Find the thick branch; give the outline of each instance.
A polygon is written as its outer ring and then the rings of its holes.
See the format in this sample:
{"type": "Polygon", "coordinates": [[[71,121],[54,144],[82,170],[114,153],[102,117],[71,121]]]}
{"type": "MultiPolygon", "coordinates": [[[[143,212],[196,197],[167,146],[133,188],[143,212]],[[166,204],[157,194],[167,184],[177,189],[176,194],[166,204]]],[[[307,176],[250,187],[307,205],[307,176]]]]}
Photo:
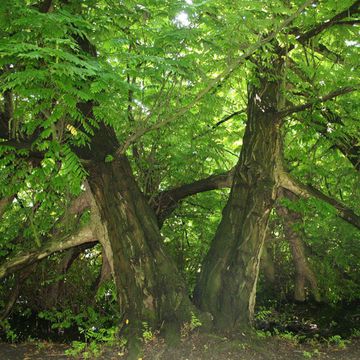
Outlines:
{"type": "Polygon", "coordinates": [[[18,270],[43,259],[56,252],[65,250],[82,244],[96,241],[96,239],[91,228],[92,227],[87,226],[80,229],[74,233],[61,238],[55,237],[51,239],[47,242],[40,248],[32,250],[26,253],[22,253],[15,256],[11,259],[0,265],[0,279],[18,270]]]}
{"type": "Polygon", "coordinates": [[[141,128],[137,130],[131,135],[130,135],[121,148],[117,150],[117,155],[124,154],[131,144],[135,142],[145,134],[158,129],[173,122],[186,113],[217,85],[226,79],[228,75],[232,73],[236,69],[257,50],[272,40],[285,28],[291,23],[301,14],[303,10],[314,2],[314,0],[309,0],[299,7],[297,11],[281,23],[279,27],[267,36],[262,38],[257,42],[249,47],[246,51],[234,61],[220,74],[213,79],[209,81],[208,85],[196,95],[194,99],[187,105],[181,108],[173,115],[148,127],[141,128]]]}
{"type": "Polygon", "coordinates": [[[280,186],[303,198],[315,197],[329,204],[334,207],[337,211],[339,217],[340,217],[360,230],[360,216],[354,213],[355,212],[340,202],[326,195],[312,186],[303,184],[289,174],[283,171],[279,177],[280,186]]]}
{"type": "Polygon", "coordinates": [[[356,85],[358,86],[349,86],[341,88],[327,94],[328,95],[321,96],[307,103],[289,108],[282,111],[278,113],[280,117],[285,117],[294,113],[300,112],[312,107],[313,106],[318,103],[321,103],[330,100],[339,96],[342,95],[356,91],[360,89],[360,85],[356,85]]]}
{"type": "Polygon", "coordinates": [[[152,206],[155,211],[156,212],[159,224],[162,225],[166,218],[168,218],[171,214],[178,206],[181,201],[187,197],[203,192],[222,188],[231,187],[233,174],[233,169],[225,173],[211,176],[207,178],[196,181],[190,184],[186,184],[179,187],[164,191],[158,194],[155,199],[152,200],[152,206]]]}

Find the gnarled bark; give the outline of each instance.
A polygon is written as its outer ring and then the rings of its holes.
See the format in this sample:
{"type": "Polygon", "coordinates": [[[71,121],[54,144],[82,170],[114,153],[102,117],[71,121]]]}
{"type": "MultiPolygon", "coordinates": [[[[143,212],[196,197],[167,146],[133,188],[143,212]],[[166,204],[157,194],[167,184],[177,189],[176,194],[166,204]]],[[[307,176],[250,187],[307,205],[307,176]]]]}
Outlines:
{"type": "Polygon", "coordinates": [[[162,326],[165,331],[179,330],[181,323],[190,320],[191,314],[195,309],[191,303],[187,293],[185,283],[179,274],[173,261],[166,253],[163,248],[161,236],[155,215],[135,182],[128,160],[125,156],[120,156],[110,163],[101,162],[94,162],[88,166],[89,175],[88,182],[93,196],[92,201],[92,223],[96,223],[98,237],[103,247],[110,265],[118,294],[119,305],[124,319],[124,329],[128,328],[133,337],[141,330],[142,322],[147,322],[151,327],[158,328],[162,326]]]}
{"type": "MultiPolygon", "coordinates": [[[[261,78],[259,88],[249,87],[248,102],[248,118],[240,158],[235,169],[232,188],[228,202],[223,211],[222,219],[203,264],[202,269],[195,291],[195,299],[200,308],[211,313],[214,317],[215,327],[230,330],[251,325],[255,306],[256,286],[259,270],[260,258],[266,233],[269,216],[275,199],[277,187],[277,166],[280,156],[280,125],[277,113],[279,105],[280,81],[268,78],[261,78]]],[[[277,77],[281,70],[281,64],[277,63],[275,67],[277,77]]]]}

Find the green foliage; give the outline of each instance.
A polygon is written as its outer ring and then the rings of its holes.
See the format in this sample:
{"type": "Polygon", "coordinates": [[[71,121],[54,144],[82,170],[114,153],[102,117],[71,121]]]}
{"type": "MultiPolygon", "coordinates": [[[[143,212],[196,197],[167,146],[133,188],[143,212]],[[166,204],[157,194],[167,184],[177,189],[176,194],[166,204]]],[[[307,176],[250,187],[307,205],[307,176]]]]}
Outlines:
{"type": "Polygon", "coordinates": [[[337,346],[338,348],[343,349],[347,346],[345,345],[348,344],[352,341],[348,340],[344,340],[340,335],[334,335],[328,338],[328,344],[337,346]]]}
{"type": "MultiPolygon", "coordinates": [[[[120,144],[139,131],[164,121],[164,125],[142,136],[127,152],[138,184],[150,203],[161,191],[229,170],[237,163],[241,151],[247,116],[247,86],[258,82],[259,75],[269,78],[274,57],[280,46],[285,49],[284,94],[286,106],[296,106],[312,101],[312,107],[283,120],[284,165],[294,177],[344,204],[359,215],[360,211],[359,173],[345,151],[359,147],[359,94],[354,92],[320,104],[316,99],[344,86],[358,86],[358,26],[340,24],[326,29],[302,45],[298,37],[320,24],[328,24],[331,17],[350,6],[352,1],[326,1],[307,8],[271,42],[267,43],[202,96],[197,95],[251,46],[274,31],[303,1],[196,1],[162,1],[146,0],[141,3],[109,0],[57,1],[48,13],[37,11],[39,2],[26,0],[3,0],[0,8],[0,200],[10,197],[11,201],[0,216],[0,264],[4,263],[17,254],[41,247],[59,234],[65,235],[89,222],[89,213],[70,215],[68,209],[73,199],[83,192],[95,134],[104,125],[114,131],[120,144]],[[183,116],[175,116],[195,99],[199,99],[183,116]],[[234,112],[241,113],[219,124],[224,119],[234,112]],[[95,47],[86,51],[85,40],[95,47]],[[81,110],[91,103],[91,113],[81,110]]],[[[79,328],[86,341],[74,343],[70,353],[91,357],[98,355],[98,343],[111,342],[115,335],[114,322],[118,315],[114,283],[103,284],[94,298],[92,287],[101,267],[98,247],[82,255],[65,275],[56,271],[63,254],[55,254],[39,265],[22,287],[22,302],[15,305],[14,314],[33,311],[51,322],[53,329],[79,328]],[[63,281],[64,291],[57,301],[55,311],[48,296],[50,286],[63,281]]],[[[358,230],[341,220],[333,206],[314,198],[295,201],[284,200],[280,203],[300,216],[294,227],[304,241],[308,261],[317,277],[319,288],[325,300],[333,304],[360,299],[360,235],[358,230]]],[[[220,221],[229,193],[229,188],[195,195],[184,200],[165,223],[162,230],[165,248],[174,260],[191,295],[203,260],[220,221]]],[[[292,254],[281,218],[273,212],[271,219],[269,248],[275,267],[275,284],[267,285],[262,273],[258,298],[260,302],[270,298],[280,302],[293,297],[295,273],[292,254]]],[[[17,279],[9,276],[0,286],[0,301],[3,306],[17,279]]],[[[279,315],[263,307],[256,315],[257,320],[265,321],[279,315]]],[[[112,163],[117,155],[106,152],[106,137],[101,162],[112,163]]],[[[143,324],[143,339],[148,342],[153,336],[154,330],[143,324]]],[[[6,336],[13,342],[17,336],[5,321],[6,336]]],[[[193,313],[190,331],[202,325],[193,313]]],[[[293,334],[283,332],[282,337],[293,339],[293,334]]],[[[334,339],[330,342],[342,344],[343,339],[334,339]]],[[[268,333],[259,331],[259,336],[268,337],[268,333]]],[[[351,20],[357,15],[348,13],[351,20]]]]}
{"type": "Polygon", "coordinates": [[[146,343],[151,341],[152,339],[153,341],[154,336],[153,332],[149,326],[148,323],[144,322],[142,324],[142,337],[144,342],[146,343]]]}
{"type": "Polygon", "coordinates": [[[51,321],[51,325],[53,329],[65,330],[75,326],[78,328],[80,334],[84,339],[84,341],[73,341],[70,349],[66,350],[66,355],[75,356],[80,355],[85,359],[98,357],[101,353],[102,346],[107,345],[122,344],[123,348],[126,344],[126,342],[118,337],[119,330],[117,325],[110,326],[112,319],[97,311],[93,308],[89,306],[82,312],[75,314],[70,309],[65,309],[61,311],[51,310],[43,311],[39,313],[39,317],[51,321]]]}
{"type": "Polygon", "coordinates": [[[271,336],[271,332],[269,331],[256,330],[256,332],[255,333],[258,338],[262,339],[266,339],[266,338],[271,336]]]}
{"type": "Polygon", "coordinates": [[[193,330],[197,328],[202,326],[202,324],[200,320],[192,311],[191,316],[191,323],[190,321],[191,330],[193,330]]]}
{"type": "Polygon", "coordinates": [[[16,342],[18,338],[18,336],[14,330],[12,329],[10,324],[8,320],[7,319],[0,321],[0,329],[5,332],[5,336],[6,340],[12,343],[16,342]]]}

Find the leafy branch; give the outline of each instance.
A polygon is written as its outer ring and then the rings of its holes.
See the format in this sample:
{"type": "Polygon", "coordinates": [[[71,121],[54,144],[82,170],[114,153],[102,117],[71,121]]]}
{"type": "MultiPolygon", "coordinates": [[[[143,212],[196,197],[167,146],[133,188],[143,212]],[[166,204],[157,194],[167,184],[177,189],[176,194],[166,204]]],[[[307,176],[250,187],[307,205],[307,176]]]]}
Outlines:
{"type": "Polygon", "coordinates": [[[282,118],[290,115],[294,113],[300,112],[308,109],[319,103],[325,102],[332,99],[342,95],[356,91],[360,89],[360,85],[355,85],[357,86],[348,86],[340,88],[325,95],[316,98],[304,104],[292,107],[278,112],[278,115],[282,118]]]}
{"type": "Polygon", "coordinates": [[[209,82],[207,86],[199,92],[189,104],[177,110],[175,114],[161,121],[157,122],[151,126],[140,128],[130,135],[121,147],[116,152],[117,156],[124,154],[131,144],[135,142],[140,138],[147,133],[158,129],[173,122],[186,113],[195,105],[210,91],[221,82],[255,52],[260,48],[268,43],[272,40],[284,29],[296,19],[301,14],[303,10],[314,2],[314,0],[309,0],[301,5],[296,12],[295,12],[285,20],[272,32],[268,35],[262,38],[253,45],[251,46],[240,56],[234,61],[220,74],[211,80],[209,82]]]}

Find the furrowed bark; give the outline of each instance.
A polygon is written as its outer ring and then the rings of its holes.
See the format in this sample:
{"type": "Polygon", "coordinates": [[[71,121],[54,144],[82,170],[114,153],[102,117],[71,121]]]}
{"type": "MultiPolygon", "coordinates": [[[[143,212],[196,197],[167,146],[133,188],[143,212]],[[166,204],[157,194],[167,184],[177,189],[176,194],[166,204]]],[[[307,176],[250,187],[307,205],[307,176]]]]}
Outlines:
{"type": "MultiPolygon", "coordinates": [[[[89,147],[73,149],[81,159],[86,160],[86,168],[88,172],[88,183],[91,195],[91,221],[94,226],[94,231],[102,245],[110,264],[117,291],[120,310],[123,316],[123,322],[119,327],[128,334],[131,358],[137,358],[139,347],[139,338],[142,328],[142,323],[146,322],[153,328],[163,327],[169,340],[178,334],[182,323],[191,319],[191,313],[197,311],[191,303],[187,293],[185,283],[176,268],[171,258],[167,256],[163,248],[160,232],[154,212],[147,203],[146,198],[141,192],[132,173],[130,165],[125,155],[115,156],[120,146],[113,128],[100,122],[90,141],[89,147]],[[104,161],[107,155],[114,155],[114,160],[108,163],[104,161]]],[[[96,49],[87,38],[75,38],[81,50],[96,59],[96,49]]],[[[79,103],[78,107],[85,119],[90,118],[94,119],[93,108],[94,102],[90,101],[85,103],[79,103]]]]}
{"type": "Polygon", "coordinates": [[[62,251],[86,243],[96,241],[91,227],[87,226],[78,230],[74,233],[63,237],[55,237],[49,240],[41,247],[37,249],[17,255],[0,265],[0,279],[16,271],[41,260],[56,252],[62,251]]]}
{"type": "Polygon", "coordinates": [[[128,160],[123,155],[110,163],[100,162],[95,163],[88,168],[89,176],[88,181],[93,197],[93,203],[92,208],[96,207],[97,211],[92,220],[96,225],[106,256],[109,261],[118,294],[119,306],[124,318],[123,330],[128,332],[132,336],[137,336],[141,330],[142,322],[147,322],[152,328],[158,328],[162,326],[165,331],[179,331],[181,323],[191,320],[191,313],[196,311],[189,299],[184,281],[179,274],[173,261],[166,253],[163,247],[160,232],[155,215],[135,182],[128,160]]]}
{"type": "Polygon", "coordinates": [[[275,74],[274,79],[261,78],[259,88],[249,87],[248,100],[248,118],[240,158],[235,169],[232,188],[228,202],[223,211],[222,219],[208,253],[205,258],[195,291],[194,297],[199,307],[213,315],[215,326],[222,330],[231,330],[250,327],[253,319],[257,282],[261,255],[266,234],[269,216],[274,202],[277,190],[277,169],[281,151],[280,136],[280,123],[277,113],[279,102],[280,83],[279,78],[282,66],[280,61],[275,60],[273,64],[275,74]]]}

